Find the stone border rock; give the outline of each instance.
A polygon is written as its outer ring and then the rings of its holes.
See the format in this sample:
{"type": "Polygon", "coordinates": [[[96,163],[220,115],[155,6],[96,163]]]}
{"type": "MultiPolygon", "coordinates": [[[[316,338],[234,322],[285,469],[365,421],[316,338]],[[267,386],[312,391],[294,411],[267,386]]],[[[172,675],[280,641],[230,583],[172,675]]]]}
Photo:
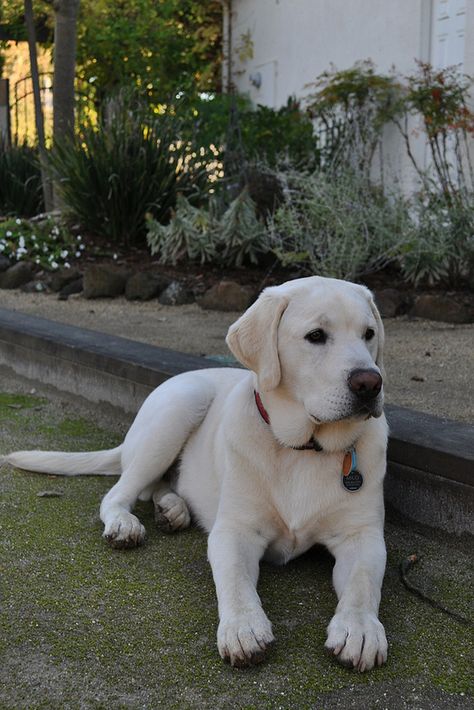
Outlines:
{"type": "MultiPolygon", "coordinates": [[[[55,272],[47,272],[40,270],[31,262],[19,262],[11,265],[8,259],[0,256],[0,288],[12,289],[19,288],[27,292],[39,292],[50,290],[57,292],[59,300],[67,300],[70,294],[81,293],[85,299],[110,298],[124,294],[128,300],[146,300],[157,299],[163,305],[180,305],[196,301],[202,308],[223,311],[243,311],[253,302],[258,294],[254,288],[226,279],[222,279],[204,292],[194,292],[183,283],[157,270],[134,270],[116,265],[99,263],[87,265],[82,273],[75,267],[68,269],[62,268],[55,272]]],[[[474,294],[453,292],[441,293],[422,293],[415,295],[393,288],[374,290],[375,299],[382,316],[386,318],[407,314],[412,317],[452,323],[474,323],[474,294]]]]}
{"type": "MultiPolygon", "coordinates": [[[[181,353],[0,308],[0,364],[31,380],[37,380],[97,403],[106,402],[133,414],[151,390],[169,377],[188,370],[223,366],[222,362],[181,353]]],[[[388,474],[386,478],[386,500],[399,511],[413,520],[457,534],[474,534],[474,426],[442,419],[399,407],[387,406],[387,413],[391,429],[388,456],[388,474]]]]}

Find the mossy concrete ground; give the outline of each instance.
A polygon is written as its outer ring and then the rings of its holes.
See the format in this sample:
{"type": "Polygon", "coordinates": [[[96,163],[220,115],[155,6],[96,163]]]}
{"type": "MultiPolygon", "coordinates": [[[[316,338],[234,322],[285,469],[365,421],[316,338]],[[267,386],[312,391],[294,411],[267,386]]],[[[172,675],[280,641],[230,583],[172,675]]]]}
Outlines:
{"type": "MultiPolygon", "coordinates": [[[[2,576],[0,686],[0,708],[322,708],[473,708],[473,632],[406,591],[398,579],[399,560],[416,551],[424,558],[412,574],[412,580],[445,605],[467,616],[473,608],[473,563],[467,543],[392,520],[387,521],[386,534],[389,555],[380,614],[391,646],[387,666],[364,675],[342,668],[324,653],[325,628],[336,606],[331,581],[332,559],[318,548],[282,568],[263,564],[259,588],[266,611],[273,622],[277,642],[265,664],[248,670],[234,670],[220,661],[215,644],[217,613],[212,577],[206,558],[206,537],[195,528],[170,537],[155,530],[150,505],[140,504],[139,514],[150,533],[145,547],[131,551],[112,551],[102,539],[98,505],[113,479],[96,477],[64,478],[21,472],[4,466],[0,472],[0,572],[2,576]],[[60,493],[58,497],[38,496],[43,491],[60,493]]],[[[48,391],[29,392],[30,384],[0,377],[0,453],[19,448],[94,449],[117,445],[128,423],[78,400],[65,400],[48,391]]]]}

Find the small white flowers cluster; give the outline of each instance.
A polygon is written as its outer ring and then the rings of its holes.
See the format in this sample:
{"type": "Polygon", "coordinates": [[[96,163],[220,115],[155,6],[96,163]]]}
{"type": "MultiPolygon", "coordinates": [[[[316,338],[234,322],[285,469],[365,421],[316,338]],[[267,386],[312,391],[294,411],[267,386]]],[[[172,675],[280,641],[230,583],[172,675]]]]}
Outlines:
{"type": "Polygon", "coordinates": [[[77,245],[67,230],[57,224],[52,219],[40,224],[36,224],[15,217],[0,224],[0,253],[8,257],[12,262],[28,259],[45,268],[55,270],[62,266],[66,268],[70,268],[69,258],[74,254],[75,258],[80,258],[85,248],[81,235],[77,235],[76,239],[79,244],[77,245]]]}

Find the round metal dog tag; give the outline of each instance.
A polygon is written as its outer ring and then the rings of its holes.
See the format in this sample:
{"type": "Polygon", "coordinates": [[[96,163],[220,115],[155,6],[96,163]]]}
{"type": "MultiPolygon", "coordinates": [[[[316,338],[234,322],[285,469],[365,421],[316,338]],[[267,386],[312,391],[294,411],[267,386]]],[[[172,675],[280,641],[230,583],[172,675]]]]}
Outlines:
{"type": "Polygon", "coordinates": [[[363,477],[361,473],[356,470],[352,470],[349,474],[342,476],[342,482],[344,486],[348,491],[353,492],[359,490],[363,484],[363,477]]]}

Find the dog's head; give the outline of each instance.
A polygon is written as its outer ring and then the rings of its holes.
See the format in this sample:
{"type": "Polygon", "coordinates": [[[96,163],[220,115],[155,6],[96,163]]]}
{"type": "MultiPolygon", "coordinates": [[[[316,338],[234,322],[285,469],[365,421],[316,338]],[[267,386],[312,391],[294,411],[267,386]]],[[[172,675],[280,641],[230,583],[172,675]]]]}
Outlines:
{"type": "Polygon", "coordinates": [[[266,392],[281,390],[288,397],[302,405],[309,419],[315,424],[320,424],[381,416],[383,406],[382,365],[384,334],[382,322],[369,290],[362,286],[343,281],[318,277],[308,277],[266,289],[257,300],[228,330],[227,345],[240,362],[256,373],[259,391],[266,392]]]}

